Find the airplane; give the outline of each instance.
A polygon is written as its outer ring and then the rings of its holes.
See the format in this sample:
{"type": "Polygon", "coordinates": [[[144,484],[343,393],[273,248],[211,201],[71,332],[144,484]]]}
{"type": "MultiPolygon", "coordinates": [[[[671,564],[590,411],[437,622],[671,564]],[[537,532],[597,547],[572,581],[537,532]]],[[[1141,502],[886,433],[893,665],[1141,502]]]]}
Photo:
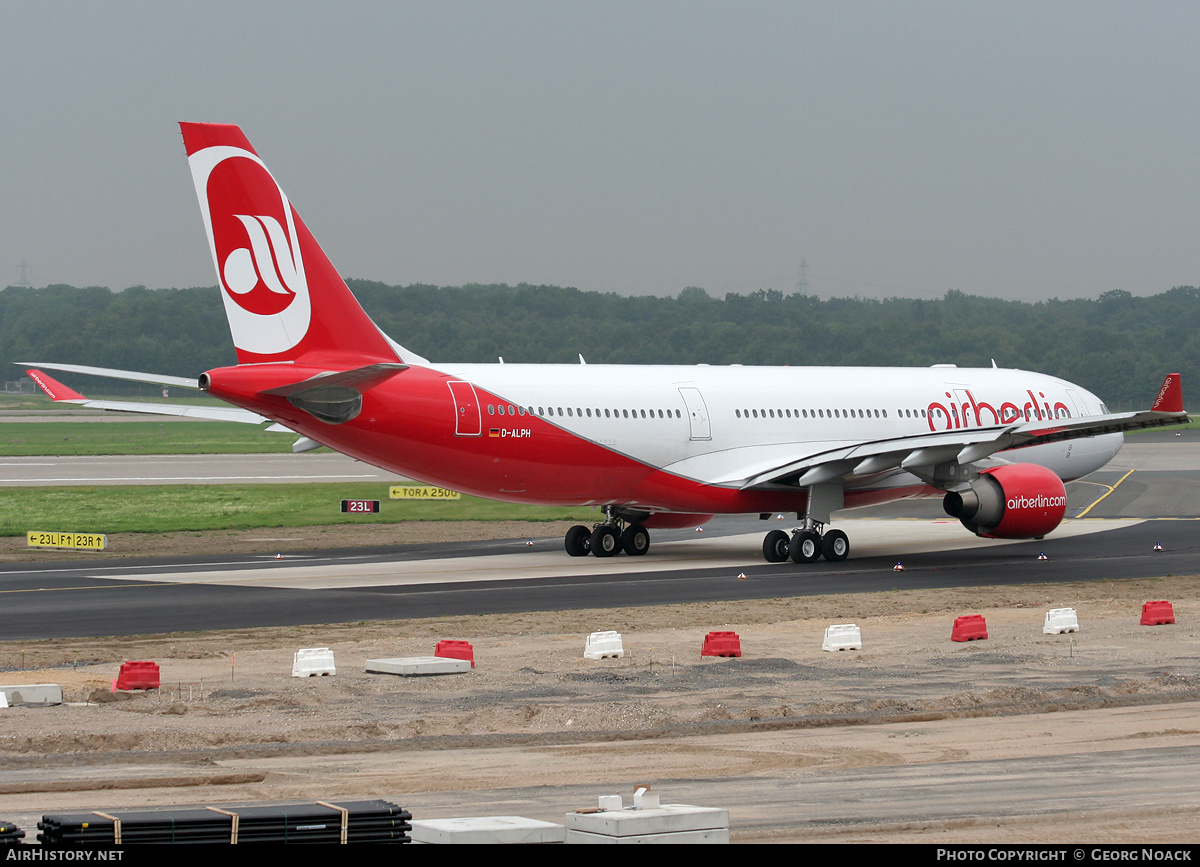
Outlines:
{"type": "MultiPolygon", "coordinates": [[[[830,525],[834,511],[908,498],[941,496],[945,511],[981,538],[1040,539],[1060,525],[1068,503],[1064,483],[1091,474],[1116,456],[1126,431],[1187,422],[1179,373],[1166,376],[1150,411],[1112,414],[1094,393],[1054,376],[1002,368],[884,368],[602,365],[433,363],[386,336],[361,308],[243,132],[235,125],[181,123],[182,134],[238,363],[202,373],[196,385],[215,397],[357,459],[420,481],[503,502],[598,507],[604,520],[568,530],[563,545],[570,556],[646,555],[652,529],[698,526],[719,513],[796,514],[796,527],[766,533],[762,553],[767,562],[843,561],[851,553],[848,536],[830,525]]],[[[53,370],[79,366],[30,363],[53,370]]]]}

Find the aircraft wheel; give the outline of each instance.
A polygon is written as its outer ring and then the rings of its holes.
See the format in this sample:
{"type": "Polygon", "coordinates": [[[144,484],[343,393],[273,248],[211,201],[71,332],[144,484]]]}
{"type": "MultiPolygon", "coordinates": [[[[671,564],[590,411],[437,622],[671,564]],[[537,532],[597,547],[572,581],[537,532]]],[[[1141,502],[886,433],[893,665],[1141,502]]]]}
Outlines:
{"type": "Polygon", "coordinates": [[[769,562],[783,562],[788,559],[790,547],[789,536],[784,530],[774,530],[766,534],[763,544],[763,556],[769,562]]]}
{"type": "Polygon", "coordinates": [[[591,536],[590,550],[597,557],[603,558],[612,557],[620,551],[620,541],[616,529],[607,525],[601,525],[594,530],[591,536]]]}
{"type": "Polygon", "coordinates": [[[790,557],[796,563],[812,563],[819,559],[822,553],[821,537],[815,532],[801,530],[796,532],[792,537],[790,544],[790,557]]]}
{"type": "Polygon", "coordinates": [[[569,529],[565,536],[565,550],[572,557],[586,556],[590,550],[592,532],[585,526],[578,525],[569,529]]]}
{"type": "Polygon", "coordinates": [[[839,530],[830,530],[823,535],[821,543],[822,552],[826,560],[833,562],[840,562],[846,560],[849,553],[850,546],[847,535],[839,530]]]}
{"type": "Polygon", "coordinates": [[[631,556],[640,556],[646,554],[650,545],[650,539],[648,531],[640,525],[629,525],[621,535],[620,540],[621,546],[626,553],[631,556]]]}

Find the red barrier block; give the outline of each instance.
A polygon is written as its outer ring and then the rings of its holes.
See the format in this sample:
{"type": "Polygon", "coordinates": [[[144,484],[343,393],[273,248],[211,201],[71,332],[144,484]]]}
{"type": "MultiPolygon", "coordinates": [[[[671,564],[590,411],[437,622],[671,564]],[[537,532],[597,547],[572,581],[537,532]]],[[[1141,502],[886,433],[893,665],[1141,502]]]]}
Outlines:
{"type": "Polygon", "coordinates": [[[986,639],[988,638],[985,619],[982,615],[968,615],[956,618],[953,629],[952,636],[953,641],[961,642],[986,639]]]}
{"type": "Polygon", "coordinates": [[[726,631],[724,632],[711,632],[706,635],[702,648],[702,656],[731,657],[742,657],[740,638],[736,632],[726,631]]]}
{"type": "Polygon", "coordinates": [[[160,672],[158,664],[152,661],[127,661],[122,664],[116,682],[116,688],[122,690],[145,689],[157,689],[160,685],[160,672]]]}
{"type": "Polygon", "coordinates": [[[1168,601],[1147,601],[1143,606],[1140,625],[1158,625],[1175,624],[1172,604],[1168,601]]]}
{"type": "Polygon", "coordinates": [[[441,640],[436,646],[434,656],[442,658],[458,659],[469,661],[474,669],[475,663],[473,647],[469,642],[460,640],[441,640]]]}

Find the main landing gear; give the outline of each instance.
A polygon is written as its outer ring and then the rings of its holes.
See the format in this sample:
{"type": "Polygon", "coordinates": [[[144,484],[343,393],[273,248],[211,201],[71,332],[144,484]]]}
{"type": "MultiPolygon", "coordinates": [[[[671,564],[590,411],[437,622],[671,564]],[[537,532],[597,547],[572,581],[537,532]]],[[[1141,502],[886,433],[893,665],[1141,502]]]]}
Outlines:
{"type": "Polygon", "coordinates": [[[591,529],[581,525],[574,526],[566,533],[564,541],[566,552],[573,557],[585,556],[590,553],[598,557],[605,558],[614,556],[622,551],[631,556],[642,556],[649,550],[650,540],[648,531],[640,524],[629,522],[616,516],[611,508],[607,508],[605,522],[594,525],[591,529]]]}
{"type": "Polygon", "coordinates": [[[797,529],[791,535],[781,530],[775,530],[767,534],[763,543],[764,558],[769,562],[783,562],[790,559],[797,564],[814,562],[823,556],[830,562],[843,562],[849,555],[850,545],[847,535],[840,530],[828,530],[822,534],[820,524],[811,521],[811,525],[797,529]]]}
{"type": "Polygon", "coordinates": [[[790,534],[778,529],[767,534],[763,543],[763,555],[768,562],[783,562],[789,559],[798,564],[814,562],[823,556],[830,562],[841,562],[848,558],[850,547],[848,537],[840,530],[824,530],[833,512],[841,509],[844,504],[844,495],[841,481],[828,481],[807,486],[807,502],[802,525],[790,534]]]}

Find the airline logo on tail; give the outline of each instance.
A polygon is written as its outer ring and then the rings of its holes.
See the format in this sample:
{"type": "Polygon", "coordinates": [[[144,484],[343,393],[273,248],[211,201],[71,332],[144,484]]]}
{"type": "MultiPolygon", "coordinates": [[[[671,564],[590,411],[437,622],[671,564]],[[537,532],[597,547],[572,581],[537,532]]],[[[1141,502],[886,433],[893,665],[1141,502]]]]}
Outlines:
{"type": "Polygon", "coordinates": [[[282,190],[255,152],[231,145],[213,145],[190,154],[189,161],[235,345],[241,350],[266,355],[285,352],[295,347],[307,334],[311,319],[311,304],[293,208],[282,190]]]}

